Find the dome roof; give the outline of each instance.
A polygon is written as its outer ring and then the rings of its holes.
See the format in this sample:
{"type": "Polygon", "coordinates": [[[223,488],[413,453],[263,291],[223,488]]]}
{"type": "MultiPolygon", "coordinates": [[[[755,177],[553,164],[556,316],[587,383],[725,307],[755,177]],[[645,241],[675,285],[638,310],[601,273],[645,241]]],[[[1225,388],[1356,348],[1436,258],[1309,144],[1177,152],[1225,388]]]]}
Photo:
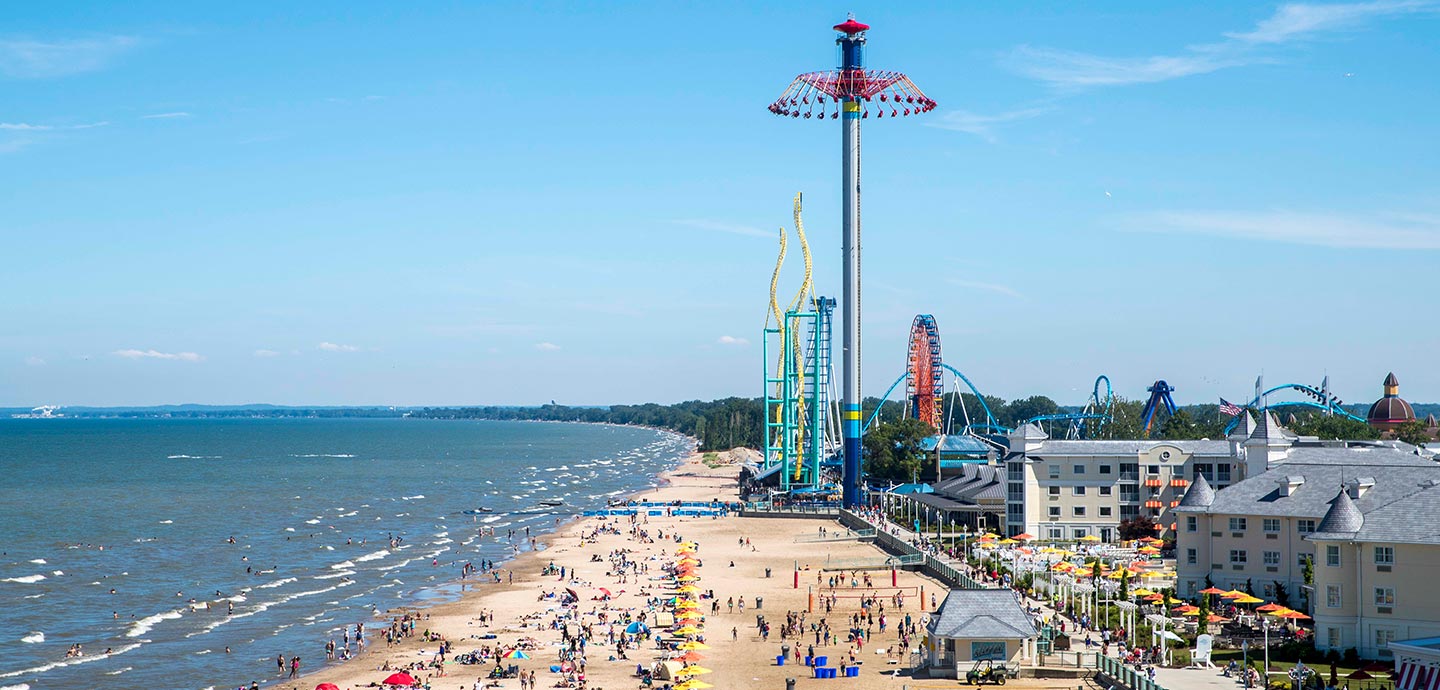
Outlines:
{"type": "Polygon", "coordinates": [[[1371,422],[1401,422],[1413,420],[1415,416],[1412,406],[1406,401],[1398,397],[1385,397],[1375,402],[1371,407],[1367,415],[1367,420],[1371,422]]]}

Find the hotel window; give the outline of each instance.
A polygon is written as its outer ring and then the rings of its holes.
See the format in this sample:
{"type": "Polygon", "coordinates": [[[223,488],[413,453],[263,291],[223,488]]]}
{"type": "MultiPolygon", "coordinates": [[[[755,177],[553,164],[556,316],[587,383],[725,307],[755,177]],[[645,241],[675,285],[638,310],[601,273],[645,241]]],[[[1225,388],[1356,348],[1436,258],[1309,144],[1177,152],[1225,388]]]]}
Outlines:
{"type": "Polygon", "coordinates": [[[1072,491],[1073,495],[1078,496],[1082,496],[1086,495],[1086,487],[1082,486],[1076,486],[1072,487],[1072,491]]]}
{"type": "Polygon", "coordinates": [[[1395,590],[1391,587],[1375,587],[1374,592],[1376,606],[1393,606],[1395,602],[1395,590]]]}
{"type": "Polygon", "coordinates": [[[1247,519],[1242,517],[1231,517],[1228,522],[1230,531],[1235,532],[1241,532],[1247,530],[1247,519]]]}
{"type": "Polygon", "coordinates": [[[1193,548],[1187,548],[1186,553],[1186,560],[1187,564],[1193,565],[1197,563],[1197,549],[1193,548]]]}
{"type": "Polygon", "coordinates": [[[1124,480],[1128,474],[1130,479],[1135,479],[1138,477],[1139,469],[1138,463],[1121,463],[1120,468],[1120,472],[1124,480]]]}
{"type": "Polygon", "coordinates": [[[1099,473],[1102,475],[1107,475],[1112,474],[1112,465],[1106,464],[1101,464],[1099,467],[1099,473]]]}
{"type": "Polygon", "coordinates": [[[1342,593],[1341,586],[1336,584],[1332,584],[1326,586],[1326,606],[1329,608],[1340,608],[1342,604],[1342,593]]]}
{"type": "Polygon", "coordinates": [[[1221,484],[1228,484],[1231,480],[1231,466],[1227,464],[1222,464],[1217,466],[1217,472],[1216,481],[1221,484]]]}
{"type": "Polygon", "coordinates": [[[1082,475],[1086,473],[1086,467],[1082,464],[1074,464],[1073,467],[1073,473],[1077,475],[1082,475]]]}
{"type": "Polygon", "coordinates": [[[1264,565],[1269,566],[1279,566],[1281,561],[1281,554],[1277,551],[1265,551],[1263,554],[1264,565]]]}
{"type": "Polygon", "coordinates": [[[1376,565],[1394,565],[1394,551],[1393,547],[1385,546],[1377,546],[1374,550],[1374,556],[1376,565]]]}
{"type": "Polygon", "coordinates": [[[1059,528],[1051,528],[1049,531],[1049,538],[1052,540],[1059,540],[1063,538],[1063,530],[1059,528]]]}
{"type": "Polygon", "coordinates": [[[1108,517],[1112,516],[1112,508],[1108,506],[1099,507],[1099,515],[1102,517],[1108,517]]]}
{"type": "Polygon", "coordinates": [[[1147,470],[1147,474],[1152,475],[1160,475],[1160,465],[1149,465],[1147,470]]]}
{"type": "Polygon", "coordinates": [[[1376,628],[1375,635],[1376,646],[1382,656],[1387,656],[1392,652],[1388,648],[1389,644],[1395,640],[1395,632],[1393,629],[1381,628],[1376,628]]]}
{"type": "Polygon", "coordinates": [[[1262,594],[1266,598],[1270,598],[1274,596],[1275,592],[1275,583],[1268,583],[1264,585],[1262,594]]]}
{"type": "Polygon", "coordinates": [[[1264,518],[1262,521],[1262,527],[1264,532],[1271,533],[1278,533],[1281,528],[1281,521],[1277,518],[1264,518]]]}
{"type": "Polygon", "coordinates": [[[1186,530],[1189,532],[1196,532],[1198,529],[1198,520],[1197,516],[1186,516],[1186,530]]]}
{"type": "Polygon", "coordinates": [[[1049,516],[1055,518],[1061,517],[1061,510],[1060,506],[1049,506],[1049,516]]]}
{"type": "Polygon", "coordinates": [[[1085,538],[1088,534],[1087,529],[1083,528],[1074,528],[1072,534],[1072,538],[1077,539],[1081,539],[1085,538]]]}
{"type": "Polygon", "coordinates": [[[1053,496],[1057,496],[1057,497],[1061,495],[1061,487],[1057,486],[1050,486],[1049,489],[1049,495],[1053,496]]]}
{"type": "Polygon", "coordinates": [[[1055,464],[1048,465],[1049,479],[1058,479],[1060,476],[1060,466],[1055,464]]]}
{"type": "Polygon", "coordinates": [[[1314,532],[1316,527],[1316,520],[1297,520],[1297,531],[1301,534],[1309,534],[1314,532]]]}
{"type": "Polygon", "coordinates": [[[1341,564],[1341,558],[1340,547],[1337,545],[1326,545],[1326,565],[1330,567],[1339,567],[1341,564]]]}
{"type": "Polygon", "coordinates": [[[1232,549],[1229,553],[1229,560],[1232,565],[1245,565],[1248,561],[1248,555],[1246,550],[1240,549],[1232,549]]]}
{"type": "Polygon", "coordinates": [[[1208,480],[1213,480],[1212,465],[1205,463],[1198,463],[1193,466],[1192,476],[1196,478],[1203,476],[1208,480]]]}
{"type": "Polygon", "coordinates": [[[1307,561],[1310,557],[1310,554],[1297,554],[1296,565],[1302,569],[1305,567],[1307,561]]]}
{"type": "Polygon", "coordinates": [[[1086,515],[1086,508],[1083,506],[1073,506],[1073,516],[1078,517],[1082,517],[1086,515]]]}
{"type": "Polygon", "coordinates": [[[1099,495],[1104,496],[1108,496],[1112,495],[1112,491],[1113,487],[1107,486],[1098,487],[1099,495]]]}

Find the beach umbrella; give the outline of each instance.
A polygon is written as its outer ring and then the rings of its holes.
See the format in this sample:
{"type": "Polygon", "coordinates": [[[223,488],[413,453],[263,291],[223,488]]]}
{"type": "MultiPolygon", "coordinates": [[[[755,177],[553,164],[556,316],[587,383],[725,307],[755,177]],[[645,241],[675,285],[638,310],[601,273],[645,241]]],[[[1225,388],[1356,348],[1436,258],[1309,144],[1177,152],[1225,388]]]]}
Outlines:
{"type": "Polygon", "coordinates": [[[687,625],[674,630],[674,634],[681,635],[696,635],[702,633],[702,629],[692,625],[687,625]]]}
{"type": "Polygon", "coordinates": [[[693,679],[678,684],[675,686],[676,690],[703,690],[714,687],[713,685],[705,682],[693,679]]]}
{"type": "Polygon", "coordinates": [[[686,641],[676,646],[682,650],[698,650],[709,649],[708,645],[702,642],[694,641],[686,641]]]}
{"type": "Polygon", "coordinates": [[[1089,542],[1097,542],[1101,541],[1100,537],[1093,535],[1087,535],[1078,539],[1078,541],[1089,542]]]}
{"type": "Polygon", "coordinates": [[[1227,593],[1226,591],[1213,586],[1199,591],[1200,594],[1213,595],[1222,595],[1227,593]]]}
{"type": "Polygon", "coordinates": [[[1268,612],[1284,610],[1286,608],[1274,603],[1267,603],[1267,604],[1255,608],[1256,612],[1268,612]]]}
{"type": "Polygon", "coordinates": [[[1011,538],[1024,541],[1032,540],[1036,537],[1028,533],[1022,533],[1011,538]]]}
{"type": "Polygon", "coordinates": [[[692,585],[686,585],[677,589],[678,592],[683,593],[695,593],[700,591],[699,587],[692,585]]]}
{"type": "Polygon", "coordinates": [[[684,548],[688,547],[693,549],[698,547],[698,543],[691,541],[685,541],[680,543],[680,547],[684,548]]]}
{"type": "Polygon", "coordinates": [[[517,648],[505,653],[502,658],[509,659],[530,659],[531,657],[522,650],[517,648]]]}
{"type": "Polygon", "coordinates": [[[711,669],[698,666],[684,666],[673,675],[678,676],[691,676],[712,673],[711,669]]]}
{"type": "Polygon", "coordinates": [[[564,591],[574,599],[578,601],[580,598],[575,589],[568,588],[564,591]]]}
{"type": "Polygon", "coordinates": [[[1346,676],[1347,679],[1356,680],[1372,679],[1373,676],[1362,669],[1358,669],[1346,676]]]}
{"type": "Polygon", "coordinates": [[[631,634],[636,634],[648,631],[649,629],[643,622],[635,621],[626,626],[625,632],[631,634]]]}
{"type": "Polygon", "coordinates": [[[676,660],[688,663],[696,662],[704,658],[702,655],[694,651],[688,651],[683,654],[673,658],[672,660],[676,660]]]}
{"type": "Polygon", "coordinates": [[[612,592],[608,588],[601,587],[597,589],[605,596],[613,596],[612,592]]]}
{"type": "Polygon", "coordinates": [[[316,686],[314,690],[340,690],[338,686],[332,683],[321,683],[316,686]]]}
{"type": "Polygon", "coordinates": [[[1249,595],[1245,592],[1236,590],[1231,590],[1220,595],[1224,599],[1236,599],[1247,596],[1249,595]]]}
{"type": "Polygon", "coordinates": [[[382,681],[382,685],[412,686],[416,684],[416,680],[408,674],[403,672],[398,672],[389,676],[382,681]]]}
{"type": "Polygon", "coordinates": [[[683,575],[676,578],[678,581],[685,582],[691,582],[699,580],[699,576],[693,575],[683,575]]]}
{"type": "Polygon", "coordinates": [[[1232,603],[1241,604],[1249,604],[1264,603],[1264,600],[1260,598],[1251,596],[1247,594],[1246,596],[1237,598],[1231,601],[1232,603]]]}

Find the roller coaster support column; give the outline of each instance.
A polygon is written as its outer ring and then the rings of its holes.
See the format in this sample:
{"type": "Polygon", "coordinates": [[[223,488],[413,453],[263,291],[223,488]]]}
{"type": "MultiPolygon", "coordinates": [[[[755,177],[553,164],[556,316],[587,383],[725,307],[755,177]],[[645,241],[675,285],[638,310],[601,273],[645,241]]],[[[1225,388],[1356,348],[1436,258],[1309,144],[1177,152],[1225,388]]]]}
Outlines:
{"type": "MultiPolygon", "coordinates": [[[[861,418],[860,351],[860,201],[859,177],[860,157],[860,105],[856,93],[846,93],[841,105],[842,140],[843,310],[844,325],[842,362],[843,372],[842,415],[843,420],[844,452],[842,487],[843,506],[852,509],[861,506],[861,418]]],[[[846,75],[863,74],[863,49],[865,38],[863,31],[847,31],[835,40],[841,46],[842,62],[842,80],[846,75]]]]}

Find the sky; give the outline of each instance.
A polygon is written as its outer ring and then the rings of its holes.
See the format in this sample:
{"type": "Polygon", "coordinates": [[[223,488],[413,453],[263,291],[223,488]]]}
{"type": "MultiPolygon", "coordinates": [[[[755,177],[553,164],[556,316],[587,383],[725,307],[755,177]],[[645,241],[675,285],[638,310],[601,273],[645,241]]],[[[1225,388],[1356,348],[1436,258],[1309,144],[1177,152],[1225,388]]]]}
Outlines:
{"type": "MultiPolygon", "coordinates": [[[[0,406],[278,403],[297,405],[607,404],[760,395],[769,281],[793,194],[803,191],[818,292],[839,296],[839,124],[777,118],[765,109],[798,73],[835,67],[834,25],[850,11],[869,25],[868,66],[905,71],[940,107],[920,117],[864,122],[863,391],[878,396],[903,372],[909,325],[919,312],[936,316],[947,361],[991,396],[1048,395],[1065,405],[1083,403],[1097,374],[1108,374],[1120,396],[1142,399],[1150,381],[1168,379],[1180,404],[1249,399],[1255,380],[1317,384],[1325,374],[1346,403],[1372,400],[1390,370],[1410,401],[1440,401],[1440,320],[1434,315],[1440,262],[1440,0],[1382,0],[1352,3],[664,3],[31,3],[8,8],[0,43],[0,406]]],[[[798,289],[801,269],[793,238],[780,292],[798,289]]]]}

